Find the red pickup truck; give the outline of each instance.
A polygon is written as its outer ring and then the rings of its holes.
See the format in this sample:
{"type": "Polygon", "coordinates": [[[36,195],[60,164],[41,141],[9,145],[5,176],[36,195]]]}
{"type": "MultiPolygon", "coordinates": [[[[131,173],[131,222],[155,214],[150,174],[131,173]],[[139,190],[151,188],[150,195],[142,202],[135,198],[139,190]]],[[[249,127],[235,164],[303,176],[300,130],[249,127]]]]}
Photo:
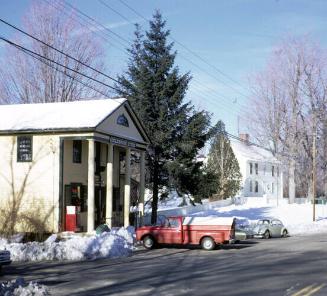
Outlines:
{"type": "Polygon", "coordinates": [[[201,245],[204,250],[213,250],[217,244],[230,243],[234,242],[235,234],[235,218],[225,218],[212,216],[204,217],[189,217],[177,216],[175,217],[165,217],[157,226],[145,226],[139,227],[136,231],[136,236],[138,241],[142,241],[145,248],[149,249],[153,248],[156,244],[172,244],[195,245],[201,245]]]}

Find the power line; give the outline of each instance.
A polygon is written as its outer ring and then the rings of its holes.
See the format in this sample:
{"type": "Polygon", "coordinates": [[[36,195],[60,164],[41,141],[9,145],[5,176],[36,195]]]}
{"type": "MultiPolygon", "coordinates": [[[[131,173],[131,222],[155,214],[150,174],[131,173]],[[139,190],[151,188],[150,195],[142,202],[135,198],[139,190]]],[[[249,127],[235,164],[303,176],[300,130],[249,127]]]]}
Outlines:
{"type": "MultiPolygon", "coordinates": [[[[225,73],[217,67],[211,64],[205,59],[198,54],[193,51],[183,44],[176,39],[171,36],[169,37],[176,43],[186,50],[190,53],[212,68],[221,75],[225,77],[234,83],[238,85],[242,88],[244,89],[244,86],[243,86],[238,82],[230,76],[225,73]]],[[[119,0],[123,5],[132,11],[137,15],[146,21],[149,21],[145,17],[132,7],[122,0],[119,0]]],[[[231,86],[229,86],[229,87],[243,96],[247,97],[248,96],[244,94],[238,90],[231,86]]]]}
{"type": "MultiPolygon", "coordinates": [[[[109,32],[121,40],[125,42],[129,45],[131,44],[131,42],[120,35],[116,33],[102,24],[92,17],[88,15],[79,9],[75,7],[71,4],[67,2],[65,2],[70,8],[76,11],[88,19],[92,20],[93,22],[101,27],[105,30],[109,32]]],[[[125,46],[124,44],[120,43],[121,45],[125,46]]]]}
{"type": "MultiPolygon", "coordinates": [[[[49,67],[65,75],[75,81],[76,81],[84,86],[89,88],[93,90],[107,98],[108,98],[112,99],[105,93],[86,83],[82,81],[75,77],[74,77],[67,73],[55,67],[49,63],[44,60],[44,58],[41,58],[19,47],[9,43],[11,45],[16,48],[16,49],[21,51],[39,61],[43,63],[49,67]]],[[[0,39],[4,40],[3,39],[1,36],[0,39]]]]}
{"type": "Polygon", "coordinates": [[[119,81],[118,80],[95,68],[85,63],[66,53],[59,49],[58,49],[51,45],[28,33],[4,20],[0,18],[0,22],[1,22],[20,32],[46,46],[60,53],[73,60],[90,69],[94,71],[99,74],[100,74],[113,81],[117,83],[119,83],[119,81]]]}
{"type": "MultiPolygon", "coordinates": [[[[79,19],[75,19],[74,17],[74,21],[78,22],[81,26],[85,27],[90,33],[95,34],[100,37],[106,42],[112,46],[113,47],[121,51],[123,49],[114,43],[110,40],[108,38],[112,36],[107,33],[107,32],[102,30],[96,31],[89,28],[89,25],[94,27],[94,24],[90,21],[77,13],[75,16],[79,19]]],[[[46,0],[42,0],[57,10],[65,14],[68,18],[72,19],[72,16],[67,13],[67,11],[62,3],[56,2],[56,3],[46,0]]]]}
{"type": "Polygon", "coordinates": [[[26,52],[28,52],[34,55],[44,59],[55,64],[78,74],[90,80],[92,80],[109,88],[114,90],[118,92],[121,92],[118,89],[105,83],[86,74],[80,72],[67,66],[53,60],[35,52],[22,46],[3,37],[0,37],[0,39],[13,46],[26,52]]]}

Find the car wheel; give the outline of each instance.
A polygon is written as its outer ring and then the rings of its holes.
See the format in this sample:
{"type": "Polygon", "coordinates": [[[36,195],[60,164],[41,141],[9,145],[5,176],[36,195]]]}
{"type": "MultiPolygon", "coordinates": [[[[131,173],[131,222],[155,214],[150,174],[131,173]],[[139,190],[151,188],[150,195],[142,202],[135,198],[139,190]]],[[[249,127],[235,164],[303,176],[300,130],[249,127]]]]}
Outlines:
{"type": "Polygon", "coordinates": [[[205,250],[210,251],[208,250],[212,250],[214,249],[216,245],[214,241],[211,237],[206,237],[202,239],[201,243],[201,247],[205,250]]]}
{"type": "Polygon", "coordinates": [[[269,239],[271,236],[269,230],[266,230],[264,234],[264,238],[267,239],[269,239]]]}
{"type": "Polygon", "coordinates": [[[155,244],[155,242],[153,238],[154,237],[152,237],[148,235],[149,236],[145,236],[143,239],[143,246],[147,249],[153,249],[155,244]]]}
{"type": "Polygon", "coordinates": [[[284,230],[282,234],[282,237],[285,238],[289,235],[288,234],[287,230],[284,230]]]}

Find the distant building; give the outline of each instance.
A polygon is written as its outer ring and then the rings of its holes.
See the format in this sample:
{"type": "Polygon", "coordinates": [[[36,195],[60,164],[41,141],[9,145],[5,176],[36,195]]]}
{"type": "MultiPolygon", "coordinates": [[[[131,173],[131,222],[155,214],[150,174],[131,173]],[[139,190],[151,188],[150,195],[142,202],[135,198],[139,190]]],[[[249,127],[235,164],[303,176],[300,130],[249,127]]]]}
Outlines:
{"type": "MultiPolygon", "coordinates": [[[[134,203],[131,199],[133,192],[133,179],[131,179],[131,164],[137,156],[140,169],[139,207],[143,209],[145,162],[144,156],[149,140],[142,124],[125,98],[119,99],[93,100],[58,103],[9,105],[0,105],[0,112],[0,211],[11,211],[13,217],[25,217],[35,224],[40,222],[46,231],[55,232],[66,230],[66,216],[73,207],[78,213],[77,230],[92,232],[98,224],[105,222],[110,226],[129,226],[129,217],[130,205],[134,203]]],[[[22,228],[23,220],[17,218],[17,229],[22,228]]]]}
{"type": "Polygon", "coordinates": [[[263,197],[265,196],[269,199],[283,199],[283,176],[281,163],[273,155],[270,151],[249,143],[249,134],[239,134],[242,140],[230,139],[232,149],[239,163],[240,169],[242,176],[242,194],[246,197],[263,197]]]}

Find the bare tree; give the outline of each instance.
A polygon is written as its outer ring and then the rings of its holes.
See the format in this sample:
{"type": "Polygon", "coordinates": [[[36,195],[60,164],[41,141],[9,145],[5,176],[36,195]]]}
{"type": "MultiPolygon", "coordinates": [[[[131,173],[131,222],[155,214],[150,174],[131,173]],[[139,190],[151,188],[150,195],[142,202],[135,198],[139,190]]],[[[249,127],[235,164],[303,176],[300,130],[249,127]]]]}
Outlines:
{"type": "MultiPolygon", "coordinates": [[[[43,59],[43,63],[12,46],[8,45],[4,61],[5,65],[1,65],[0,70],[0,89],[2,94],[0,103],[24,103],[47,102],[70,101],[88,97],[98,97],[102,95],[84,85],[88,85],[106,94],[109,91],[99,84],[75,72],[43,59]]],[[[77,22],[76,17],[73,13],[68,11],[69,17],[65,14],[59,12],[53,7],[39,1],[34,1],[25,15],[23,19],[23,27],[25,31],[46,43],[72,56],[78,60],[101,71],[104,70],[104,55],[101,43],[90,33],[85,32],[85,29],[77,22]]],[[[16,42],[45,57],[72,69],[101,80],[98,73],[37,41],[17,33],[15,40],[16,42]]]]}
{"type": "Polygon", "coordinates": [[[294,38],[290,37],[282,41],[272,54],[269,62],[264,70],[256,75],[251,79],[252,93],[252,106],[248,113],[250,131],[260,143],[270,148],[275,155],[288,163],[288,186],[290,203],[294,202],[295,194],[295,179],[307,181],[307,192],[312,188],[312,177],[312,141],[314,133],[326,117],[326,66],[324,62],[325,55],[318,45],[308,38],[294,38]]]}

